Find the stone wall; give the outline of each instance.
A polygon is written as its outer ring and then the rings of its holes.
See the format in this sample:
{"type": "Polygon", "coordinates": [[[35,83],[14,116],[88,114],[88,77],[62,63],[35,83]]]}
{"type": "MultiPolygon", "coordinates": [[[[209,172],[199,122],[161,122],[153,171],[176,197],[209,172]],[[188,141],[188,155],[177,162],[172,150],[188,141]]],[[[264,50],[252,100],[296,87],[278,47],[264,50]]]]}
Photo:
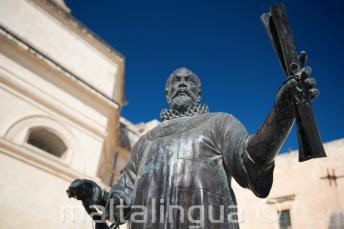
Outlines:
{"type": "Polygon", "coordinates": [[[0,228],[38,228],[57,229],[66,228],[70,229],[93,228],[79,201],[68,198],[65,192],[71,181],[77,178],[90,178],[105,187],[111,183],[115,153],[119,147],[119,128],[120,109],[124,101],[123,79],[124,59],[119,53],[105,43],[69,14],[50,1],[42,0],[0,0],[0,138],[0,228]],[[64,151],[55,153],[56,148],[64,151]]]}
{"type": "MultiPolygon", "coordinates": [[[[329,228],[331,214],[337,211],[344,212],[344,177],[336,179],[336,183],[332,180],[330,185],[329,179],[325,179],[328,169],[331,176],[334,169],[336,176],[344,175],[344,139],[339,139],[325,144],[325,149],[328,157],[319,159],[313,159],[302,163],[298,162],[298,153],[295,151],[279,155],[276,159],[273,187],[268,197],[264,199],[259,199],[250,191],[242,188],[234,181],[233,186],[237,199],[239,208],[243,214],[243,221],[240,225],[241,229],[262,228],[279,229],[278,214],[279,211],[286,210],[290,211],[291,228],[296,229],[312,228],[317,229],[322,229],[329,228]]],[[[339,227],[331,227],[334,228],[344,228],[344,223],[339,227]]]]}

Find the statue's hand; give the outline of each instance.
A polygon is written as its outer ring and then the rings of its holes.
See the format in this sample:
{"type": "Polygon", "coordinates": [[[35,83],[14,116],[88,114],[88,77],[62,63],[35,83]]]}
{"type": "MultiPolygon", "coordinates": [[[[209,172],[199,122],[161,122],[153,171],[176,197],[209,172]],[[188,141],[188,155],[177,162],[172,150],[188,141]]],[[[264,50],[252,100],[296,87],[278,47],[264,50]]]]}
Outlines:
{"type": "MultiPolygon", "coordinates": [[[[316,80],[313,78],[311,78],[311,73],[312,71],[310,67],[304,67],[299,70],[296,70],[294,76],[289,76],[287,80],[280,88],[277,94],[276,99],[276,106],[278,110],[294,113],[294,103],[304,97],[304,95],[310,100],[312,100],[321,94],[316,87],[316,80]]],[[[305,52],[301,52],[299,59],[302,65],[306,63],[307,56],[305,52]]]]}
{"type": "Polygon", "coordinates": [[[102,189],[94,182],[90,180],[82,179],[83,180],[77,179],[70,184],[70,185],[66,191],[67,194],[69,198],[74,198],[78,200],[87,201],[91,201],[92,203],[96,203],[100,200],[102,192],[102,189]]]}

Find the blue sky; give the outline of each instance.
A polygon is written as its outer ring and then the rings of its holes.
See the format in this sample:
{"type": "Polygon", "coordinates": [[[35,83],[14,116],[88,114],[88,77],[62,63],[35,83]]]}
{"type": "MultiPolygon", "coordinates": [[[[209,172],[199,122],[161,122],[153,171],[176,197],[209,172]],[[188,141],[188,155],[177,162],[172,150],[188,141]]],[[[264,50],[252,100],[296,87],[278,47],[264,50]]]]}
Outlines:
{"type": "MultiPolygon", "coordinates": [[[[203,102],[208,104],[211,112],[221,111],[233,114],[245,125],[249,132],[253,133],[262,124],[272,107],[277,90],[285,79],[277,58],[258,17],[275,1],[239,1],[217,0],[210,1],[194,0],[171,0],[141,1],[127,0],[123,1],[105,0],[94,1],[90,0],[65,0],[74,16],[125,56],[126,62],[125,87],[128,104],[122,111],[122,115],[135,123],[159,118],[159,110],[167,106],[163,92],[166,78],[177,67],[185,66],[194,71],[202,80],[203,102]]],[[[343,1],[336,1],[284,1],[299,51],[304,50],[308,51],[309,63],[313,70],[313,75],[317,80],[321,95],[314,101],[313,106],[321,133],[324,142],[344,137],[344,110],[343,106],[344,92],[343,88],[344,78],[343,70],[344,38],[344,5],[343,1]]],[[[295,127],[282,150],[297,149],[297,141],[295,127]]]]}

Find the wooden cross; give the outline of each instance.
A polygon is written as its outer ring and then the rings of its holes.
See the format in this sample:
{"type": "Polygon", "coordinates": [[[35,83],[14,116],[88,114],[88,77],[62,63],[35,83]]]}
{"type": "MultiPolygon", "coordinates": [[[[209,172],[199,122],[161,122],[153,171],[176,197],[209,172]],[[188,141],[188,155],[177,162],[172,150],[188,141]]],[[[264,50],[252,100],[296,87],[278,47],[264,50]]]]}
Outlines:
{"type": "Polygon", "coordinates": [[[335,171],[336,170],[332,169],[332,174],[330,174],[330,172],[328,168],[327,169],[327,175],[323,177],[319,178],[322,179],[328,179],[329,181],[329,185],[332,186],[332,180],[334,184],[337,188],[337,179],[343,178],[344,176],[344,175],[339,175],[338,177],[335,173],[335,171]]]}

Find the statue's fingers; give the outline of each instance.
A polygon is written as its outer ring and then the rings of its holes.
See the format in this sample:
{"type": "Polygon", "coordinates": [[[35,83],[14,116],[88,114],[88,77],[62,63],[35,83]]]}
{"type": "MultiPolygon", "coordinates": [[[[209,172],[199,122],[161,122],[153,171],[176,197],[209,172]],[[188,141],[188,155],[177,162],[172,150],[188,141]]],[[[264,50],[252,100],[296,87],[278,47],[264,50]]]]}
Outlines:
{"type": "Polygon", "coordinates": [[[80,199],[81,192],[80,188],[70,188],[67,190],[67,194],[69,198],[74,198],[78,200],[80,199]]]}
{"type": "Polygon", "coordinates": [[[319,96],[320,95],[320,91],[318,89],[312,88],[314,89],[309,89],[308,92],[311,99],[313,99],[319,96]]]}
{"type": "Polygon", "coordinates": [[[305,83],[307,88],[312,89],[310,88],[315,88],[316,86],[316,79],[314,78],[308,78],[304,80],[305,83]]]}
{"type": "Polygon", "coordinates": [[[285,89],[289,90],[295,88],[297,85],[298,84],[295,78],[291,78],[286,82],[285,87],[286,87],[285,89]]]}
{"type": "Polygon", "coordinates": [[[310,66],[307,66],[301,69],[301,75],[305,77],[306,78],[311,76],[312,70],[310,66]]]}
{"type": "Polygon", "coordinates": [[[81,181],[80,179],[75,179],[69,186],[66,191],[67,194],[69,198],[71,198],[75,196],[75,192],[77,187],[80,185],[81,181]]]}
{"type": "Polygon", "coordinates": [[[73,187],[69,187],[66,191],[68,197],[71,198],[76,198],[77,199],[76,195],[77,195],[78,190],[77,189],[73,187]]]}
{"type": "Polygon", "coordinates": [[[76,188],[73,193],[73,196],[72,197],[78,200],[84,200],[85,198],[85,191],[81,188],[76,188]]]}
{"type": "Polygon", "coordinates": [[[306,64],[308,57],[307,58],[307,53],[305,51],[301,51],[299,55],[299,57],[300,65],[303,66],[306,64]]]}
{"type": "Polygon", "coordinates": [[[69,187],[66,191],[68,198],[72,198],[74,195],[73,191],[72,191],[69,187]]]}

